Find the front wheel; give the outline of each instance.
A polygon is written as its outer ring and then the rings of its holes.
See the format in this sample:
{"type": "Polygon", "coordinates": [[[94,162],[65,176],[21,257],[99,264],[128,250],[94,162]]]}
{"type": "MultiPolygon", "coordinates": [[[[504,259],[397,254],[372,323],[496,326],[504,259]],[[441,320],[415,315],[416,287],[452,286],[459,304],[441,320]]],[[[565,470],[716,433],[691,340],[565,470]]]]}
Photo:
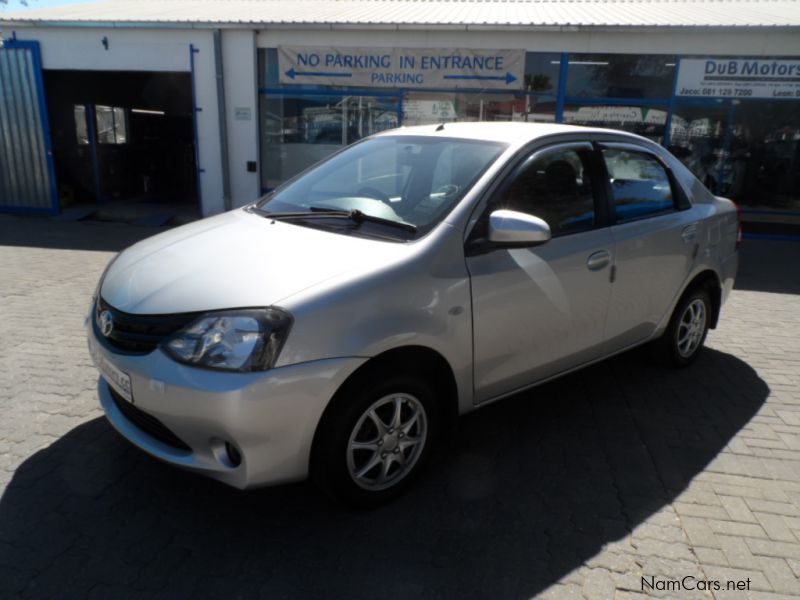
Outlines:
{"type": "Polygon", "coordinates": [[[355,506],[364,507],[379,505],[396,497],[410,484],[428,457],[438,422],[434,392],[424,380],[401,376],[375,377],[358,385],[348,385],[334,400],[330,409],[323,418],[314,446],[311,468],[312,479],[330,495],[336,499],[355,506]]]}
{"type": "Polygon", "coordinates": [[[654,348],[657,358],[662,362],[678,367],[685,367],[692,363],[696,358],[705,341],[709,327],[711,308],[710,296],[705,288],[696,288],[685,295],[679,303],[664,334],[654,344],[654,348]]]}

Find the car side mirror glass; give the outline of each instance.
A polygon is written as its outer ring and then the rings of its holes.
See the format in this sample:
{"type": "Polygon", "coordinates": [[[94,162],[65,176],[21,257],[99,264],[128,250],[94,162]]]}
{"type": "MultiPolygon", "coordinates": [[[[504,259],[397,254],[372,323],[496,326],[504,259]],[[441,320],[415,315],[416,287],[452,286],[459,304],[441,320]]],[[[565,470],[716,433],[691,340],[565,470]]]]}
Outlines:
{"type": "Polygon", "coordinates": [[[551,231],[547,222],[540,218],[526,213],[502,209],[491,212],[489,219],[489,242],[496,244],[514,246],[532,246],[547,242],[551,237],[551,231]]]}

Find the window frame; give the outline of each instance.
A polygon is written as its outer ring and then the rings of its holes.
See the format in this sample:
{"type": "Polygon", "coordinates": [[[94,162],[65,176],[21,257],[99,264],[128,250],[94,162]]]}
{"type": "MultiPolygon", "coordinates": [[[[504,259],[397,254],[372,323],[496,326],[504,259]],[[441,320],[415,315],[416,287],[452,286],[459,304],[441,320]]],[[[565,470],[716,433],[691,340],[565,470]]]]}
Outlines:
{"type": "Polygon", "coordinates": [[[667,160],[652,150],[634,143],[609,141],[595,142],[598,165],[602,172],[608,214],[611,225],[619,225],[667,215],[686,210],[691,207],[691,203],[672,170],[667,160]],[[626,219],[618,218],[615,199],[611,183],[611,177],[602,151],[606,149],[612,149],[643,154],[655,160],[664,170],[670,185],[673,206],[670,208],[626,219]]]}

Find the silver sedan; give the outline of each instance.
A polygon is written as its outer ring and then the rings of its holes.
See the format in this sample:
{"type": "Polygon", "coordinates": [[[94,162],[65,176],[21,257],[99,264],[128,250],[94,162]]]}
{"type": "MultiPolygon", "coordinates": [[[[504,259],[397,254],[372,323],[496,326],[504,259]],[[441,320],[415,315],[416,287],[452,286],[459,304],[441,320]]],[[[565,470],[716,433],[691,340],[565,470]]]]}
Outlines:
{"type": "Polygon", "coordinates": [[[332,496],[360,506],[379,504],[403,492],[425,464],[438,434],[458,415],[631,348],[647,344],[658,359],[678,367],[688,366],[697,356],[733,284],[738,258],[738,216],[732,202],[714,196],[678,161],[654,142],[621,132],[565,126],[512,123],[457,123],[395,130],[368,138],[330,157],[250,206],[166,232],[132,246],[113,259],[100,281],[87,323],[90,350],[100,371],[99,398],[109,420],[123,436],[153,456],[241,488],[312,478],[332,496]]]}

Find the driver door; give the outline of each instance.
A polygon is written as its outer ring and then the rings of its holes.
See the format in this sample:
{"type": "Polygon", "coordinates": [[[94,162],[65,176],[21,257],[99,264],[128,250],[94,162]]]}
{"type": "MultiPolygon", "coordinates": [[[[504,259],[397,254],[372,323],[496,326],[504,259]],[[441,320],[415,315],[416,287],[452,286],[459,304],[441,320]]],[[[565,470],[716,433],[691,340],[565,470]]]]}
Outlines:
{"type": "Polygon", "coordinates": [[[610,268],[613,263],[613,239],[607,226],[604,206],[596,193],[602,183],[592,146],[588,143],[571,143],[550,147],[532,154],[516,169],[491,200],[469,240],[488,234],[488,216],[493,210],[508,209],[535,215],[545,220],[551,228],[552,239],[541,245],[525,248],[496,248],[466,257],[472,292],[475,402],[481,403],[597,358],[601,355],[604,329],[611,289],[610,268]]]}

